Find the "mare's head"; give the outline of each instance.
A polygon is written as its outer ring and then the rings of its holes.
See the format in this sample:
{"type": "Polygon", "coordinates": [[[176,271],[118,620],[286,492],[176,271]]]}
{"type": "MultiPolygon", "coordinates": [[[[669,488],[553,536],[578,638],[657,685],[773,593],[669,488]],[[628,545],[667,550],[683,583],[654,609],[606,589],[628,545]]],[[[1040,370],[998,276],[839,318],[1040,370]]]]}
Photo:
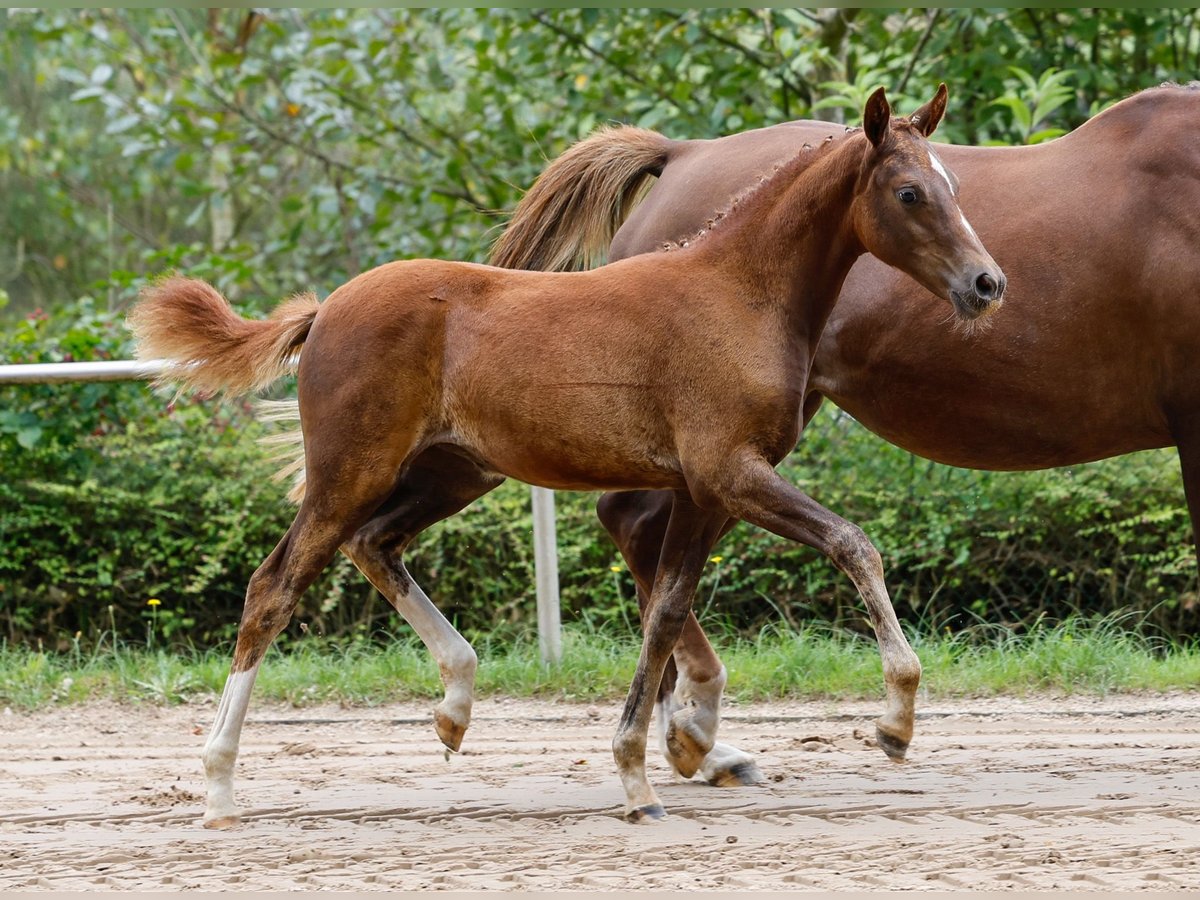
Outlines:
{"type": "Polygon", "coordinates": [[[865,107],[863,130],[871,145],[864,159],[856,190],[853,227],[866,250],[888,264],[906,272],[934,294],[949,299],[960,320],[974,320],[995,310],[1000,305],[1007,279],[982,244],[957,204],[957,179],[944,167],[927,138],[933,133],[945,110],[947,91],[943,83],[932,100],[907,118],[893,118],[882,87],[872,94],[865,107]]]}

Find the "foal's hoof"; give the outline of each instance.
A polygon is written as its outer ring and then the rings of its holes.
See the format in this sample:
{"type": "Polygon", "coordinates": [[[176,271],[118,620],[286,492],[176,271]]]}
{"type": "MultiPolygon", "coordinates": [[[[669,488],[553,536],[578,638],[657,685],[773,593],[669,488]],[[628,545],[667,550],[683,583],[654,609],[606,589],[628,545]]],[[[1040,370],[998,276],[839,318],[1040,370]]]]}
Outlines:
{"type": "Polygon", "coordinates": [[[745,761],[711,773],[707,779],[708,784],[719,787],[731,787],[752,786],[765,783],[766,779],[755,763],[751,761],[745,761]]]}
{"type": "Polygon", "coordinates": [[[667,756],[672,767],[682,778],[691,778],[702,766],[706,755],[712,748],[711,740],[706,747],[693,731],[689,724],[680,725],[677,721],[671,721],[666,736],[667,756]]]}
{"type": "Polygon", "coordinates": [[[876,739],[880,747],[892,762],[901,763],[905,761],[909,740],[886,732],[877,722],[876,729],[876,739]]]}
{"type": "Polygon", "coordinates": [[[635,824],[647,824],[664,819],[667,815],[663,805],[655,803],[640,807],[635,808],[625,814],[626,821],[635,824]]]}
{"type": "Polygon", "coordinates": [[[440,710],[435,710],[435,729],[439,738],[446,747],[455,752],[459,750],[466,731],[466,725],[460,725],[440,710]]]}
{"type": "Polygon", "coordinates": [[[240,813],[232,813],[210,817],[206,816],[202,822],[203,827],[207,829],[220,830],[228,829],[233,827],[240,823],[241,819],[240,813]]]}

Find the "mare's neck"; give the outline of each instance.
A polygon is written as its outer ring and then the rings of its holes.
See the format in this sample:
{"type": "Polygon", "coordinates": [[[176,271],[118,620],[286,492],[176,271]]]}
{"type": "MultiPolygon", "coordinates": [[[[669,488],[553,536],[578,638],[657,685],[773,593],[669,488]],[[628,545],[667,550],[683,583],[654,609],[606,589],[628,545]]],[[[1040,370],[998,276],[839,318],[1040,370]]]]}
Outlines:
{"type": "Polygon", "coordinates": [[[816,343],[852,264],[865,250],[853,229],[852,218],[856,185],[869,144],[863,132],[854,132],[829,144],[801,152],[734,208],[725,221],[695,247],[714,264],[734,274],[747,288],[745,300],[759,308],[774,308],[788,320],[791,332],[816,343]]]}

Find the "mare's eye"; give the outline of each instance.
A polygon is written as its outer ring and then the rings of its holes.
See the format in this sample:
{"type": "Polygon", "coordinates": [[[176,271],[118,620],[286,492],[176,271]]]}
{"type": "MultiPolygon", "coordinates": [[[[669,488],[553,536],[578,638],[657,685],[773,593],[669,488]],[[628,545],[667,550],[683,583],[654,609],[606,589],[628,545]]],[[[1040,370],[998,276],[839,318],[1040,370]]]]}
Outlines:
{"type": "Polygon", "coordinates": [[[898,199],[905,205],[912,205],[918,202],[919,196],[916,190],[910,187],[900,188],[897,194],[898,199]]]}

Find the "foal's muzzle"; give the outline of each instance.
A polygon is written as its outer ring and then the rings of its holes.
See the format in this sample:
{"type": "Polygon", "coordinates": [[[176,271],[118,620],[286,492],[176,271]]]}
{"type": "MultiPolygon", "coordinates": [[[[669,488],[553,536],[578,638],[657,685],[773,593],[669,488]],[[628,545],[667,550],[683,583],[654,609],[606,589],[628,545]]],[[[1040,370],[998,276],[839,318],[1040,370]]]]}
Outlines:
{"type": "Polygon", "coordinates": [[[992,313],[1001,305],[1007,282],[1006,278],[999,269],[978,273],[971,281],[969,287],[963,290],[950,290],[951,299],[956,311],[961,318],[973,320],[992,313]]]}

